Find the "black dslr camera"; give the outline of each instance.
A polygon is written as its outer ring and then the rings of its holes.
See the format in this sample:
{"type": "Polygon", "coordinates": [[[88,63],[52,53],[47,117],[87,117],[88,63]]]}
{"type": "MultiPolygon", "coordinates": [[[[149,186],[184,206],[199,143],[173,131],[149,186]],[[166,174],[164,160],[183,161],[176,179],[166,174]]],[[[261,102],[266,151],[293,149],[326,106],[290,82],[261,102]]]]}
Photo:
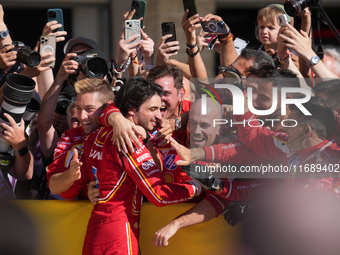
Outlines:
{"type": "MultiPolygon", "coordinates": [[[[108,73],[109,67],[109,60],[108,60],[94,49],[87,51],[76,56],[71,60],[75,60],[78,64],[78,71],[82,71],[88,78],[99,78],[103,79],[108,73]]],[[[69,77],[70,80],[74,82],[76,81],[77,74],[71,74],[69,77]]]]}
{"type": "Polygon", "coordinates": [[[41,57],[39,53],[33,50],[28,46],[24,46],[26,45],[22,42],[20,41],[13,41],[12,43],[14,46],[15,47],[11,50],[17,51],[17,61],[26,65],[33,68],[39,65],[41,60],[41,57]]]}

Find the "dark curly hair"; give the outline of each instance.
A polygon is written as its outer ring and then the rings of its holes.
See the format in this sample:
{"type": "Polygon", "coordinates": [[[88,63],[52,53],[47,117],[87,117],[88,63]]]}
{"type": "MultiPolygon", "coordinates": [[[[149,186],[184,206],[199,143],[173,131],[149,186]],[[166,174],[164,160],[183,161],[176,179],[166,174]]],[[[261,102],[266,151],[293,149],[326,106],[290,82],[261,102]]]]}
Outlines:
{"type": "Polygon", "coordinates": [[[115,99],[115,103],[123,115],[126,116],[128,112],[128,110],[135,107],[138,111],[141,105],[147,100],[153,96],[156,95],[162,96],[163,90],[161,86],[141,77],[136,76],[129,79],[120,89],[117,93],[115,99]]]}

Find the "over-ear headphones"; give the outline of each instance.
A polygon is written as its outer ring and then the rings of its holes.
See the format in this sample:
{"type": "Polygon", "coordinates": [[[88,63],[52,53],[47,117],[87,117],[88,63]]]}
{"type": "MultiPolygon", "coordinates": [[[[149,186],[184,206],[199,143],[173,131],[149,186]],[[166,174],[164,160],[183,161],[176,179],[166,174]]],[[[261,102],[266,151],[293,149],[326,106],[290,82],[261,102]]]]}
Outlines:
{"type": "MultiPolygon", "coordinates": [[[[292,19],[286,12],[284,8],[284,5],[280,4],[271,4],[267,6],[264,8],[271,7],[276,7],[283,11],[284,14],[286,14],[288,22],[291,24],[292,23],[292,19]]],[[[259,26],[257,22],[256,21],[255,30],[255,36],[258,41],[260,41],[259,34],[259,26]]]]}

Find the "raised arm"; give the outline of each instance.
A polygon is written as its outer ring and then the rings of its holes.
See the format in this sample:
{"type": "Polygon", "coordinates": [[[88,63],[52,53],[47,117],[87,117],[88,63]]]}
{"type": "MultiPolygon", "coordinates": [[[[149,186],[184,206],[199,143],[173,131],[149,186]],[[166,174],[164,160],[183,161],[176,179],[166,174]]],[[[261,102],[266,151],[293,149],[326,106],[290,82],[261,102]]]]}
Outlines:
{"type": "Polygon", "coordinates": [[[12,44],[12,40],[10,35],[9,33],[7,34],[7,27],[4,21],[4,11],[2,6],[0,3],[0,32],[4,32],[5,33],[3,34],[8,36],[0,40],[0,69],[3,71],[12,66],[16,63],[17,53],[17,51],[11,51],[14,47],[12,44]]]}
{"type": "Polygon", "coordinates": [[[52,85],[45,95],[41,102],[40,111],[38,117],[38,125],[41,144],[41,150],[44,156],[48,158],[48,157],[52,156],[54,148],[55,148],[59,139],[57,131],[53,126],[52,122],[58,98],[62,88],[64,81],[68,78],[69,74],[73,74],[77,73],[78,67],[78,62],[69,59],[76,56],[76,53],[69,53],[65,58],[52,85]]]}
{"type": "Polygon", "coordinates": [[[141,34],[143,41],[142,45],[141,46],[141,53],[144,60],[143,71],[142,73],[141,71],[142,76],[146,78],[151,69],[154,67],[154,42],[141,28],[141,34]]]}
{"type": "MultiPolygon", "coordinates": [[[[140,40],[138,42],[130,43],[133,41],[138,38],[138,36],[132,37],[127,40],[125,40],[125,22],[122,27],[122,31],[119,42],[118,43],[117,55],[115,60],[113,64],[113,71],[115,74],[117,78],[122,78],[122,74],[125,70],[127,67],[129,57],[131,61],[132,56],[136,56],[137,51],[139,50],[143,42],[144,41],[140,40]]],[[[123,21],[131,19],[135,12],[135,10],[131,10],[133,11],[127,12],[123,15],[123,21]]],[[[133,76],[137,74],[138,70],[134,68],[133,70],[129,68],[129,76],[133,76]]]]}
{"type": "Polygon", "coordinates": [[[164,65],[169,63],[170,57],[177,55],[178,55],[178,50],[180,49],[178,41],[171,41],[167,42],[165,41],[173,36],[171,34],[167,34],[167,35],[162,36],[160,42],[158,46],[158,50],[157,55],[156,65],[164,65]]]}
{"type": "MultiPolygon", "coordinates": [[[[43,98],[50,87],[52,86],[54,79],[52,68],[50,68],[45,71],[42,71],[37,77],[37,90],[40,96],[40,98],[43,98]]],[[[65,40],[65,36],[67,35],[67,31],[58,31],[53,33],[54,30],[59,28],[63,25],[57,23],[57,21],[51,21],[47,23],[46,24],[42,31],[42,35],[52,35],[56,36],[56,43],[61,42],[65,40]]],[[[47,65],[56,59],[49,56],[53,53],[45,53],[41,56],[43,61],[47,61],[47,65]]]]}
{"type": "Polygon", "coordinates": [[[311,47],[309,37],[307,33],[303,31],[298,32],[294,27],[289,24],[287,24],[288,29],[284,31],[284,33],[279,35],[285,42],[285,47],[292,49],[296,53],[310,66],[317,78],[338,78],[336,74],[335,74],[327,68],[325,64],[321,61],[314,65],[311,65],[310,62],[312,58],[317,56],[311,47]]]}
{"type": "MultiPolygon", "coordinates": [[[[8,29],[4,21],[4,12],[3,7],[0,3],[0,32],[4,31],[8,31],[6,30],[8,29]]],[[[0,41],[0,48],[1,48],[5,45],[10,45],[12,44],[12,40],[10,34],[8,33],[6,37],[7,38],[5,38],[1,40],[0,41]]]]}
{"type": "Polygon", "coordinates": [[[187,227],[208,221],[216,217],[216,213],[214,208],[207,200],[203,200],[189,210],[183,214],[174,219],[168,224],[159,230],[155,233],[153,241],[153,245],[157,247],[163,247],[168,246],[170,238],[175,235],[178,230],[182,228],[187,227]]]}
{"type": "MultiPolygon", "coordinates": [[[[220,44],[220,65],[223,66],[228,66],[232,64],[238,56],[238,55],[235,48],[233,40],[233,35],[231,32],[229,27],[225,24],[228,32],[224,35],[220,34],[218,36],[218,40],[220,44]]],[[[209,14],[204,17],[203,17],[202,21],[207,21],[212,20],[223,21],[223,19],[219,16],[211,14],[209,14]]]]}
{"type": "Polygon", "coordinates": [[[181,22],[184,32],[185,32],[187,48],[186,52],[188,55],[188,63],[189,65],[192,78],[207,78],[207,72],[203,61],[200,52],[196,39],[196,29],[201,27],[199,15],[197,14],[187,19],[188,10],[186,10],[182,18],[182,22],[181,22]]]}
{"type": "MultiPolygon", "coordinates": [[[[301,18],[301,30],[307,33],[309,37],[310,39],[311,37],[311,25],[312,23],[311,18],[311,14],[308,7],[307,7],[300,13],[297,16],[301,18]]],[[[299,69],[303,77],[311,77],[311,70],[304,60],[301,58],[299,58],[299,69]]],[[[310,44],[311,46],[311,41],[310,44]]]]}

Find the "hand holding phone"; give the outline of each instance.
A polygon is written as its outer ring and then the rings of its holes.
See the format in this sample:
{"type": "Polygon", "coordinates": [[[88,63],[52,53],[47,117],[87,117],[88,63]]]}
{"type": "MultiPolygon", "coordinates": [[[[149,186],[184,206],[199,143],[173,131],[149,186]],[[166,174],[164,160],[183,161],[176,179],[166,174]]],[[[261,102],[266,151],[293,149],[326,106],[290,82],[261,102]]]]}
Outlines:
{"type": "Polygon", "coordinates": [[[286,27],[288,22],[287,16],[284,14],[279,14],[278,17],[279,25],[282,27],[286,27]]]}
{"type": "Polygon", "coordinates": [[[140,26],[140,21],[138,20],[126,20],[125,23],[125,40],[127,40],[130,38],[138,35],[138,38],[137,38],[129,43],[130,44],[140,41],[141,37],[140,26]]]}
{"type": "Polygon", "coordinates": [[[171,36],[173,37],[169,37],[171,38],[166,39],[165,43],[169,42],[176,41],[176,36],[175,23],[173,22],[163,22],[161,25],[162,32],[162,36],[169,34],[173,35],[171,36]]]}
{"type": "Polygon", "coordinates": [[[53,31],[54,32],[60,31],[64,31],[64,24],[63,17],[63,13],[62,9],[48,9],[47,12],[47,18],[48,22],[53,21],[51,20],[56,20],[58,23],[62,25],[63,26],[53,31]]]}
{"type": "MultiPolygon", "coordinates": [[[[40,54],[46,53],[47,52],[51,52],[52,54],[52,56],[50,56],[55,58],[56,42],[56,37],[53,35],[42,35],[40,38],[40,54]]],[[[55,60],[48,65],[48,66],[53,68],[55,65],[55,60]]]]}
{"type": "MultiPolygon", "coordinates": [[[[176,41],[176,36],[175,23],[173,22],[164,22],[161,24],[162,34],[162,38],[165,35],[171,34],[172,35],[171,37],[166,39],[164,43],[176,41]]],[[[169,53],[174,53],[177,51],[172,51],[169,53]]]]}

